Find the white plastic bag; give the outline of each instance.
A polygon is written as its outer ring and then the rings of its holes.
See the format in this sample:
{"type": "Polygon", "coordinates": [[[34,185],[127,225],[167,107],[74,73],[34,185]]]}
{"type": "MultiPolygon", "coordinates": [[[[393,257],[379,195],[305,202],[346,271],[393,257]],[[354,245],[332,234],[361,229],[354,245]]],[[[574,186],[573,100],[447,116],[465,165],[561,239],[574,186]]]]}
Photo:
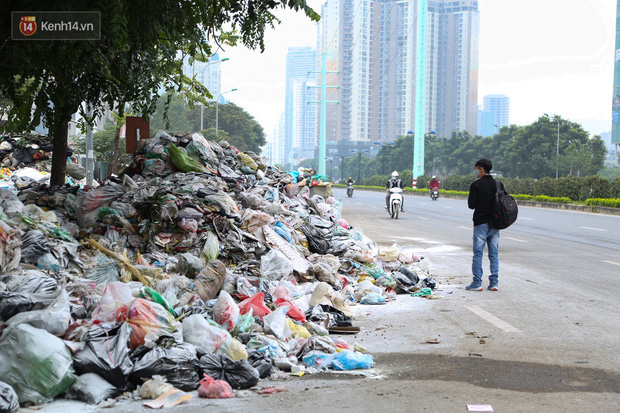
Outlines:
{"type": "Polygon", "coordinates": [[[212,353],[226,340],[231,337],[227,331],[211,325],[205,318],[198,314],[194,314],[184,319],[182,324],[183,328],[183,341],[192,344],[202,353],[212,353]]]}
{"type": "Polygon", "coordinates": [[[261,257],[261,266],[260,268],[262,277],[273,281],[277,281],[292,274],[294,268],[292,262],[281,253],[275,249],[271,249],[269,252],[261,257]]]}
{"type": "Polygon", "coordinates": [[[240,311],[238,306],[228,292],[222,290],[212,309],[213,318],[216,322],[229,331],[233,330],[237,323],[240,311]]]}
{"type": "Polygon", "coordinates": [[[18,313],[6,322],[7,325],[15,325],[25,323],[37,328],[43,329],[49,333],[58,336],[64,335],[71,321],[71,315],[69,298],[68,293],[64,290],[60,290],[57,297],[46,309],[18,313]]]}
{"type": "Polygon", "coordinates": [[[291,337],[292,333],[286,321],[286,313],[289,307],[287,306],[282,306],[275,311],[267,315],[263,318],[264,326],[267,332],[271,333],[278,338],[282,340],[286,340],[291,337]]]}

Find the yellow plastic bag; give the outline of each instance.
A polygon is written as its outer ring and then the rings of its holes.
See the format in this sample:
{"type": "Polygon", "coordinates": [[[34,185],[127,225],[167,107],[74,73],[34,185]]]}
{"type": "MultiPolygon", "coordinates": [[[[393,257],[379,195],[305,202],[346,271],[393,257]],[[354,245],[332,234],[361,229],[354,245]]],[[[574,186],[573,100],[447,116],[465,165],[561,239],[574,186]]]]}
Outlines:
{"type": "Polygon", "coordinates": [[[293,337],[309,338],[312,336],[311,335],[305,327],[301,325],[298,325],[288,318],[287,317],[286,321],[289,327],[293,334],[293,337]]]}
{"type": "Polygon", "coordinates": [[[245,346],[241,342],[234,338],[230,337],[225,341],[216,349],[215,354],[227,354],[233,361],[237,361],[243,359],[248,360],[248,355],[245,346]]]}

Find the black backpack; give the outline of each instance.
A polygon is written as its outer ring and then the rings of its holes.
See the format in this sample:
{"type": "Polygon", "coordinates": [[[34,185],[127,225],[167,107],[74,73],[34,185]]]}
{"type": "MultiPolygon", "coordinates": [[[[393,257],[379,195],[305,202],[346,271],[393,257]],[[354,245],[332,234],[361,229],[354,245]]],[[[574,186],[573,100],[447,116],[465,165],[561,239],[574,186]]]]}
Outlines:
{"type": "Polygon", "coordinates": [[[497,189],[495,195],[495,200],[491,216],[491,226],[496,229],[502,230],[507,228],[517,220],[518,212],[518,207],[515,199],[503,189],[500,182],[496,180],[497,189]]]}

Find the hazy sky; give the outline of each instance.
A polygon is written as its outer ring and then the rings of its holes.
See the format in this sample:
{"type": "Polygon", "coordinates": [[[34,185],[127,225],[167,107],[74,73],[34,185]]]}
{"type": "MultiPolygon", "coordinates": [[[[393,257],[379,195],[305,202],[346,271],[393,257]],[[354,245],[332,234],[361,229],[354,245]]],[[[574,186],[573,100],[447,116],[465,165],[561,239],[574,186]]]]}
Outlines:
{"type": "MultiPolygon", "coordinates": [[[[511,98],[510,122],[520,125],[531,123],[544,113],[555,114],[580,123],[590,132],[597,134],[611,129],[611,108],[615,46],[616,0],[479,0],[481,25],[480,40],[479,104],[485,94],[505,94],[511,98]]],[[[243,107],[261,123],[267,134],[271,133],[284,108],[286,55],[288,47],[305,46],[316,46],[316,25],[301,13],[283,11],[278,14],[283,23],[266,34],[266,50],[263,54],[242,47],[228,48],[219,54],[231,60],[222,63],[222,91],[239,88],[225,97],[243,107]]],[[[322,0],[309,0],[309,4],[319,13],[322,0]]]]}

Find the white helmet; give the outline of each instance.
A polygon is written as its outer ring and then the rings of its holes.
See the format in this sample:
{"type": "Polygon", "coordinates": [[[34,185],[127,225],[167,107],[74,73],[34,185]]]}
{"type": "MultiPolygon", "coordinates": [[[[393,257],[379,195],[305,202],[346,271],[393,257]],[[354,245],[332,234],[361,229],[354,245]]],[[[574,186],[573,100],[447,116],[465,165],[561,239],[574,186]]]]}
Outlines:
{"type": "Polygon", "coordinates": [[[399,175],[397,171],[393,171],[391,175],[393,177],[398,177],[399,175]]]}
{"type": "Polygon", "coordinates": [[[433,174],[432,179],[435,179],[437,177],[434,175],[433,174]]]}

